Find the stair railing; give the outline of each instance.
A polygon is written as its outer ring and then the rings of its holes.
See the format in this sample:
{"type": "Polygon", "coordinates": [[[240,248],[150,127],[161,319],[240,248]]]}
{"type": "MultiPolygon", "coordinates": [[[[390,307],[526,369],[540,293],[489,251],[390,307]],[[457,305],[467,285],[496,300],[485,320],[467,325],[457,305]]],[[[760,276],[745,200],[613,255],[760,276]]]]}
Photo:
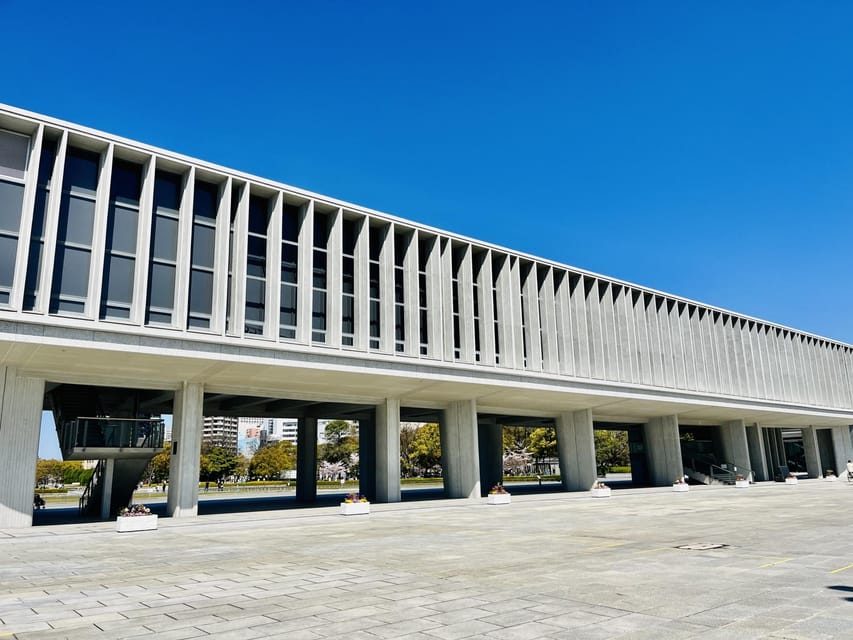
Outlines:
{"type": "Polygon", "coordinates": [[[79,500],[79,510],[82,515],[86,513],[97,489],[100,484],[105,471],[105,461],[99,460],[90,479],[79,500]]]}

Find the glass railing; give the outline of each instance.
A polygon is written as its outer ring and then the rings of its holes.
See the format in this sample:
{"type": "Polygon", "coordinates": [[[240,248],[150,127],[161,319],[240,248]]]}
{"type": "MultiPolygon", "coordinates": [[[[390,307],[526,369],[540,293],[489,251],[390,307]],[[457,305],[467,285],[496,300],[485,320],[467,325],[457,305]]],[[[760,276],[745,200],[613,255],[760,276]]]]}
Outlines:
{"type": "Polygon", "coordinates": [[[67,451],[79,448],[153,448],[158,449],[163,446],[164,432],[164,421],[160,419],[134,419],[99,417],[81,417],[74,420],[63,423],[59,430],[60,443],[63,450],[67,451]]]}

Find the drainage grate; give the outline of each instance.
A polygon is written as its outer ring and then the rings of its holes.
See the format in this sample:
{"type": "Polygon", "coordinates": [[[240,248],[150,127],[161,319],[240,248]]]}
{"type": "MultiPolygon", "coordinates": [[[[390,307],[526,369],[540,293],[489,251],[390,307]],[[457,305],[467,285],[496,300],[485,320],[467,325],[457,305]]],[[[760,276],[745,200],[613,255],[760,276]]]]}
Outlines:
{"type": "Polygon", "coordinates": [[[730,546],[726,544],[716,543],[694,543],[692,544],[681,545],[674,548],[683,550],[700,551],[712,550],[726,548],[730,546]]]}

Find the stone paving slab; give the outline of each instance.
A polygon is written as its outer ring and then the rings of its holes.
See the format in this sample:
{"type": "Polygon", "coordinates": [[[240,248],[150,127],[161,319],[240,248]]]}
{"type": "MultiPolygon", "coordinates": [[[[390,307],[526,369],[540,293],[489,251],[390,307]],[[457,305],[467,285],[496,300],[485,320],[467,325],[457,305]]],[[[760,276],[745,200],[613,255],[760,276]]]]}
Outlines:
{"type": "Polygon", "coordinates": [[[853,638],[853,516],[853,485],[803,480],[794,492],[785,484],[763,483],[744,490],[722,487],[695,487],[685,495],[664,489],[616,490],[609,500],[592,500],[584,493],[514,496],[510,507],[489,507],[482,501],[451,500],[379,505],[358,521],[340,516],[331,508],[229,514],[183,519],[160,518],[158,531],[117,535],[111,522],[0,531],[0,639],[169,638],[257,638],[377,640],[566,640],[720,639],[821,640],[853,638]],[[721,548],[701,550],[678,548],[699,543],[720,543],[721,548]]]}

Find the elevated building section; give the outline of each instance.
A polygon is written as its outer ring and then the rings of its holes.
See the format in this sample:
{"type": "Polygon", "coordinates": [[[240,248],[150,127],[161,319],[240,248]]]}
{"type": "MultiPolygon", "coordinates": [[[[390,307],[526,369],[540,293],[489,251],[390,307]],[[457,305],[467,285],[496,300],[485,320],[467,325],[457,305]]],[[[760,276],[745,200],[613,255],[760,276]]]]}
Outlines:
{"type": "MultiPolygon", "coordinates": [[[[477,444],[478,424],[512,424],[514,417],[552,420],[572,443],[560,445],[569,489],[588,481],[592,421],[645,425],[651,477],[661,481],[680,469],[678,425],[705,425],[724,430],[724,441],[738,459],[772,450],[760,428],[830,429],[837,457],[851,448],[840,430],[853,422],[852,346],[467,238],[303,190],[15,108],[0,106],[0,256],[0,365],[30,394],[9,402],[44,404],[35,389],[72,384],[163,390],[174,400],[172,514],[194,515],[192,461],[202,441],[202,415],[299,417],[305,434],[319,416],[373,421],[374,445],[361,458],[375,461],[377,494],[393,500],[393,424],[430,415],[444,421],[449,467],[465,474],[446,483],[456,495],[474,495],[481,474],[471,465],[481,450],[494,459],[494,443],[477,444]]],[[[11,425],[0,413],[0,441],[32,451],[32,423],[11,425]]],[[[20,504],[23,491],[16,487],[0,504],[20,504]]],[[[14,453],[0,446],[0,469],[14,453]]],[[[0,522],[26,522],[27,514],[5,517],[0,522]]],[[[310,468],[311,454],[304,451],[300,463],[310,468]]]]}

